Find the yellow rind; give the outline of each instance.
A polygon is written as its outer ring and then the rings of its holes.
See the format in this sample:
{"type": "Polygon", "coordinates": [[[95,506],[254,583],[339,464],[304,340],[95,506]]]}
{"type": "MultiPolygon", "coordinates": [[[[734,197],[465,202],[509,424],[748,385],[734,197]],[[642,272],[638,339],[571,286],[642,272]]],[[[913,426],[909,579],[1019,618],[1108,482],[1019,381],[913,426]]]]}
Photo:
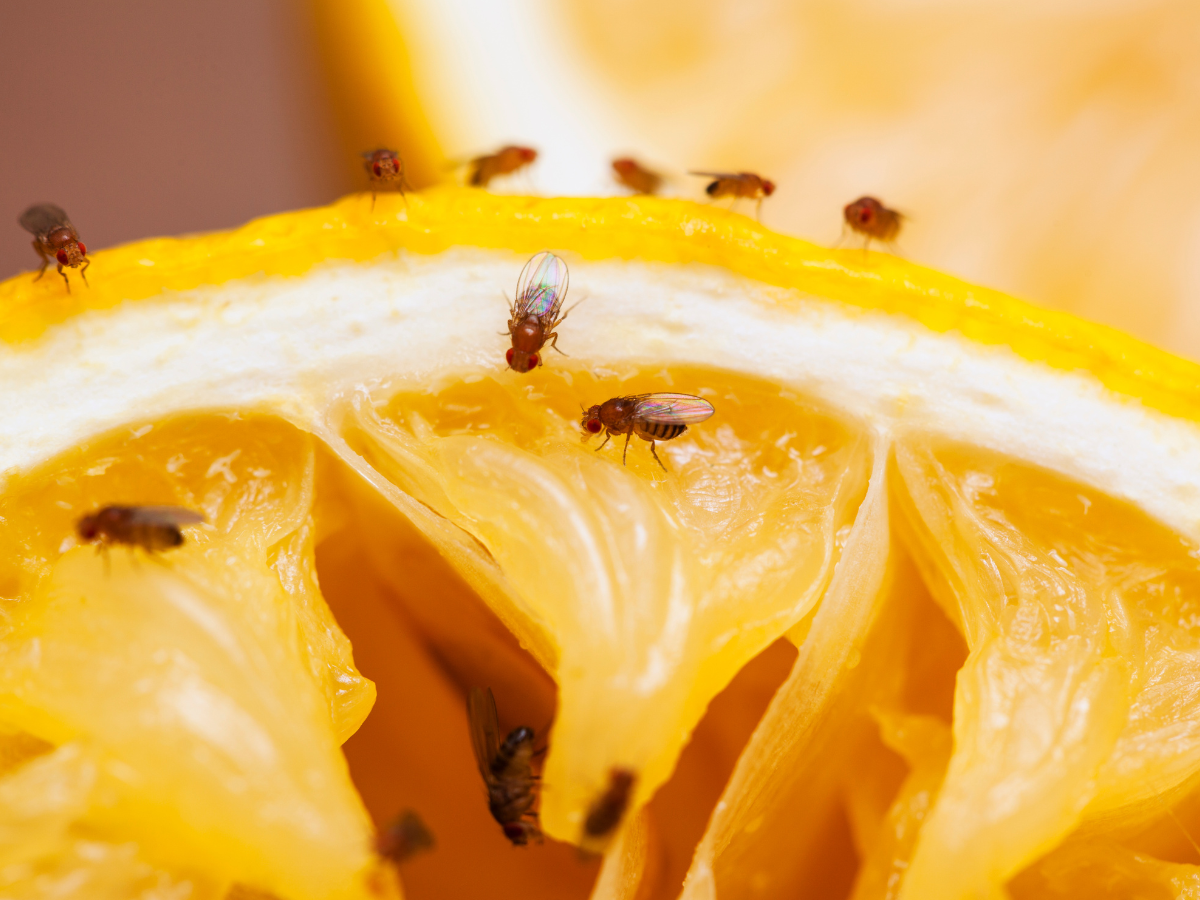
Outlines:
{"type": "Polygon", "coordinates": [[[39,282],[27,273],[0,284],[0,339],[11,344],[34,339],[80,312],[255,275],[298,276],[325,260],[363,261],[401,249],[429,255],[459,244],[529,253],[548,247],[594,259],[625,258],[676,264],[698,263],[721,266],[749,278],[864,309],[908,316],[936,332],[957,332],[979,344],[1008,346],[1021,357],[1062,370],[1088,372],[1107,388],[1169,415],[1200,421],[1200,366],[1109,328],[1030,304],[888,255],[852,250],[834,251],[770,231],[747,217],[692,202],[649,197],[613,198],[544,198],[500,196],[476,189],[442,186],[407,196],[379,195],[373,211],[369,194],[351,195],[329,206],[261,218],[233,231],[180,238],[149,239],[93,254],[89,290],[73,275],[74,290],[69,296],[52,270],[39,282]]]}
{"type": "Polygon", "coordinates": [[[348,169],[353,177],[365,181],[360,153],[383,146],[398,150],[404,160],[406,179],[413,187],[422,188],[444,179],[443,157],[432,129],[421,110],[419,98],[413,82],[408,52],[393,10],[386,0],[312,0],[310,8],[315,36],[325,64],[326,76],[339,122],[348,169]]]}

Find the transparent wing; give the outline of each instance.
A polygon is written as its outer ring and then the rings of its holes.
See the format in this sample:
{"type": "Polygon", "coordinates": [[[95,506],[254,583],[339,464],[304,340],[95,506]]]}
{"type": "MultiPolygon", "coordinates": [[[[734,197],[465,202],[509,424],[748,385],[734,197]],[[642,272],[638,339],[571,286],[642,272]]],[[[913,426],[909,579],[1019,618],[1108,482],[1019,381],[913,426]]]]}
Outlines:
{"type": "Polygon", "coordinates": [[[689,170],[688,174],[696,176],[707,177],[717,179],[735,179],[739,177],[739,173],[714,172],[689,170]]]}
{"type": "Polygon", "coordinates": [[[534,316],[545,322],[553,322],[557,317],[567,293],[569,281],[567,266],[563,260],[548,251],[543,251],[530,259],[523,269],[519,278],[516,293],[516,318],[521,319],[534,316]]]}
{"type": "Polygon", "coordinates": [[[136,524],[181,526],[200,523],[205,521],[205,517],[201,514],[186,508],[173,506],[139,506],[131,508],[130,521],[136,524]]]}
{"type": "Polygon", "coordinates": [[[24,229],[36,235],[42,235],[58,227],[71,224],[64,210],[56,205],[47,203],[33,206],[29,208],[20,216],[19,223],[24,229]]]}
{"type": "Polygon", "coordinates": [[[472,687],[468,696],[468,716],[473,748],[478,768],[485,781],[489,783],[494,780],[491,770],[491,764],[499,750],[499,729],[497,708],[491,689],[472,687]]]}
{"type": "Polygon", "coordinates": [[[633,397],[637,402],[634,413],[635,417],[646,421],[675,424],[691,424],[703,422],[713,415],[714,409],[708,401],[696,396],[677,393],[653,393],[633,397]]]}

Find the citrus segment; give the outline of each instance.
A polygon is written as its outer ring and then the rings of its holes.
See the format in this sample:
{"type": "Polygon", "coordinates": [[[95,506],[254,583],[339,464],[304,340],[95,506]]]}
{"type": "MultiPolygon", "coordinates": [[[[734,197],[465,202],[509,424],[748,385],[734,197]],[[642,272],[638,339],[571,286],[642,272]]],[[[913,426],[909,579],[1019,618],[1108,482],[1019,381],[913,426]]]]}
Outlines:
{"type": "Polygon", "coordinates": [[[520,383],[487,379],[429,395],[397,394],[388,405],[411,445],[402,458],[409,493],[479,538],[505,573],[521,607],[513,616],[533,623],[554,645],[560,709],[544,778],[560,787],[544,797],[541,814],[547,831],[563,839],[582,840],[583,813],[604,790],[609,771],[619,767],[637,773],[635,808],[649,798],[670,773],[679,750],[710,700],[749,659],[803,618],[822,594],[864,487],[863,440],[848,426],[770,385],[730,374],[680,367],[668,373],[631,370],[604,377],[560,366],[520,383]],[[720,411],[719,417],[694,428],[659,451],[671,474],[664,475],[642,445],[629,448],[627,465],[621,465],[622,444],[593,450],[579,445],[578,399],[637,394],[656,384],[684,388],[697,385],[720,411]],[[440,490],[417,491],[417,483],[435,483],[440,490]]]}
{"type": "Polygon", "coordinates": [[[963,626],[972,653],[959,677],[955,717],[955,748],[936,808],[924,829],[905,884],[909,897],[959,896],[1004,881],[1059,842],[1087,813],[1109,817],[1173,785],[1196,770],[1195,704],[1188,699],[1198,638],[1193,619],[1198,571],[1196,545],[1097,492],[1009,461],[1000,462],[973,448],[922,449],[903,446],[897,453],[899,470],[921,525],[920,556],[936,569],[929,581],[947,589],[943,597],[963,626]]]}
{"type": "MultiPolygon", "coordinates": [[[[846,743],[856,727],[867,685],[875,683],[890,661],[881,650],[885,602],[892,580],[888,533],[889,519],[886,480],[887,444],[879,441],[872,448],[870,484],[845,543],[838,566],[787,681],[780,688],[747,745],[696,851],[681,897],[687,900],[750,896],[766,892],[781,896],[832,871],[836,880],[848,867],[829,863],[846,853],[835,843],[840,809],[837,796],[837,778],[847,762],[846,743]]],[[[829,890],[849,889],[849,883],[834,883],[829,890]]]]}
{"type": "Polygon", "coordinates": [[[241,881],[291,897],[351,896],[369,861],[368,824],[348,779],[337,745],[360,725],[374,699],[374,687],[356,672],[349,649],[318,591],[312,566],[314,462],[312,440],[280,422],[200,419],[144,425],[99,441],[9,484],[4,506],[5,582],[15,587],[20,605],[0,652],[0,706],[7,725],[55,742],[84,739],[97,791],[85,799],[70,825],[133,840],[146,858],[176,871],[199,870],[210,883],[241,881]],[[179,505],[205,512],[209,525],[190,529],[185,544],[164,557],[120,549],[100,553],[74,544],[73,519],[110,499],[179,505]]]}

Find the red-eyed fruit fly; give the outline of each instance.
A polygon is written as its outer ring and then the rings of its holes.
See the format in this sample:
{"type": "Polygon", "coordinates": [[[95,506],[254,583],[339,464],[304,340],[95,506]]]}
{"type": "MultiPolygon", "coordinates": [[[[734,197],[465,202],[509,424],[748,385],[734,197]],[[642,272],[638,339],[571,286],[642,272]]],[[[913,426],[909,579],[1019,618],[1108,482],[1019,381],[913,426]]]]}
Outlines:
{"type": "Polygon", "coordinates": [[[726,173],[690,171],[689,174],[713,179],[706,189],[706,193],[714,199],[725,197],[752,199],[756,201],[756,217],[760,215],[762,202],[764,198],[772,195],[776,188],[775,183],[751,172],[726,173]]]}
{"type": "Polygon", "coordinates": [[[494,819],[502,826],[505,836],[516,846],[526,845],[530,839],[541,841],[542,835],[532,807],[536,799],[537,778],[532,771],[534,731],[525,725],[514,729],[500,742],[498,716],[494,697],[490,689],[471,688],[468,697],[468,715],[474,755],[487,790],[489,809],[494,819]]]}
{"type": "Polygon", "coordinates": [[[868,248],[872,238],[889,245],[897,236],[904,218],[902,214],[885,206],[874,197],[863,196],[844,207],[844,217],[845,225],[855,232],[864,235],[865,239],[864,249],[868,248]]]}
{"type": "Polygon", "coordinates": [[[537,158],[538,154],[536,150],[522,146],[508,145],[491,154],[480,156],[470,160],[468,182],[471,186],[487,187],[491,180],[496,177],[513,173],[533,163],[537,158]]]}
{"type": "Polygon", "coordinates": [[[181,545],[184,541],[181,527],[204,522],[204,516],[186,508],[171,506],[128,506],[108,505],[78,519],[76,528],[78,536],[85,543],[95,542],[102,549],[110,545],[126,545],[132,547],[140,547],[149,552],[167,550],[181,545]]]}
{"type": "Polygon", "coordinates": [[[374,204],[376,192],[381,188],[394,185],[404,199],[406,191],[412,188],[406,182],[403,162],[396,151],[384,148],[363,152],[364,166],[372,186],[372,208],[374,204]]]}
{"type": "Polygon", "coordinates": [[[612,167],[616,181],[637,194],[650,195],[656,194],[661,185],[663,180],[661,175],[640,165],[637,161],[631,158],[619,158],[612,161],[612,167]]]}
{"type": "Polygon", "coordinates": [[[519,277],[515,298],[510,307],[510,319],[508,325],[512,346],[506,353],[507,364],[516,372],[525,373],[543,364],[539,352],[546,344],[561,353],[556,346],[557,334],[554,330],[570,312],[559,314],[567,293],[569,281],[568,269],[564,261],[547,250],[537,254],[527,262],[519,277]]]}
{"type": "Polygon", "coordinates": [[[386,828],[379,832],[375,840],[375,850],[378,855],[395,863],[403,862],[419,852],[431,849],[434,845],[434,837],[420,816],[414,810],[406,809],[386,828]]]}
{"type": "Polygon", "coordinates": [[[626,440],[622,456],[625,464],[630,437],[635,434],[650,443],[652,455],[662,468],[667,470],[655,451],[655,442],[671,440],[683,434],[689,425],[705,421],[714,414],[714,409],[708,401],[692,395],[677,393],[652,393],[613,398],[600,405],[594,405],[584,412],[581,421],[585,441],[591,436],[606,430],[605,439],[596,451],[602,449],[613,435],[625,434],[626,440]]]}
{"type": "Polygon", "coordinates": [[[628,806],[636,778],[636,774],[627,769],[613,768],[609,774],[609,785],[601,795],[590,805],[584,824],[584,833],[589,838],[601,838],[609,834],[620,822],[628,806]]]}
{"type": "Polygon", "coordinates": [[[43,261],[36,280],[41,278],[51,261],[57,261],[57,271],[63,278],[70,293],[70,283],[63,266],[73,268],[82,266],[81,275],[87,285],[86,270],[91,263],[86,257],[87,250],[64,210],[53,204],[45,203],[31,206],[21,215],[19,222],[22,227],[34,235],[33,247],[43,261]]]}

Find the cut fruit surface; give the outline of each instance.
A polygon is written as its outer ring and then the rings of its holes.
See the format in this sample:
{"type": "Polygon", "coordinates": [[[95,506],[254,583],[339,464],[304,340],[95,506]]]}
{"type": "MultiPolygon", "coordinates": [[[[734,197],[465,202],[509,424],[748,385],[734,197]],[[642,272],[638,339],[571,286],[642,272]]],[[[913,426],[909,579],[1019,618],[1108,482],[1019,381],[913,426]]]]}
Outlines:
{"type": "Polygon", "coordinates": [[[1,438],[0,833],[31,835],[0,844],[0,885],[30,895],[75,870],[119,898],[152,883],[202,897],[257,890],[286,898],[389,895],[400,883],[371,853],[372,827],[413,806],[433,830],[437,848],[400,866],[413,897],[455,892],[523,896],[667,897],[792,897],[802,884],[853,897],[1057,896],[1066,878],[1101,881],[1105,864],[1157,887],[1187,876],[1190,861],[1161,827],[1200,774],[1200,714],[1193,675],[1200,650],[1200,451],[1195,368],[1151,349],[885,257],[830,253],[776,236],[741,218],[679,202],[503,199],[445,189],[408,198],[369,197],[249,225],[245,231],[96,253],[96,294],[67,298],[23,277],[0,287],[9,318],[0,371],[14,429],[1,438]],[[472,760],[462,696],[474,684],[494,688],[503,730],[529,725],[545,748],[538,815],[549,842],[522,852],[506,845],[472,760]],[[548,247],[567,261],[579,306],[559,329],[562,351],[525,376],[505,367],[505,294],[531,253],[548,247]],[[716,414],[657,447],[665,472],[642,439],[581,442],[580,407],[655,390],[697,394],[716,414]],[[102,503],[174,504],[205,514],[181,548],[158,555],[77,546],[73,522],[102,503]],[[583,825],[617,769],[635,776],[620,827],[589,835],[583,825]],[[776,669],[783,640],[797,647],[789,676],[763,689],[738,673],[776,669]],[[728,711],[763,707],[762,689],[775,694],[755,728],[728,711]],[[607,853],[602,869],[562,844],[607,853]]]}

